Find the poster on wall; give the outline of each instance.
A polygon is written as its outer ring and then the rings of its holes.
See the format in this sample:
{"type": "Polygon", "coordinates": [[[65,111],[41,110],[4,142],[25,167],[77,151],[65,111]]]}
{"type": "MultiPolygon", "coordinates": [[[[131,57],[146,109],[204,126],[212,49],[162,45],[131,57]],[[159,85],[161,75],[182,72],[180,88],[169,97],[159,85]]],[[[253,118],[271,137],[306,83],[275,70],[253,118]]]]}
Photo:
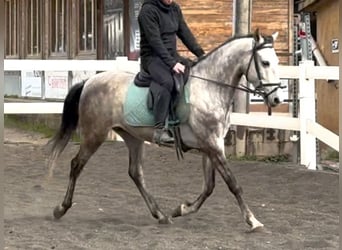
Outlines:
{"type": "Polygon", "coordinates": [[[67,71],[53,72],[46,71],[45,74],[45,98],[56,99],[64,99],[67,94],[68,90],[68,73],[67,71]]]}
{"type": "Polygon", "coordinates": [[[140,33],[138,21],[138,17],[143,1],[144,0],[130,0],[130,6],[131,6],[129,11],[130,23],[130,54],[135,58],[129,58],[132,59],[136,59],[139,57],[140,45],[140,33]]]}
{"type": "Polygon", "coordinates": [[[24,97],[28,97],[41,98],[42,96],[42,71],[21,71],[21,96],[24,97]]]}

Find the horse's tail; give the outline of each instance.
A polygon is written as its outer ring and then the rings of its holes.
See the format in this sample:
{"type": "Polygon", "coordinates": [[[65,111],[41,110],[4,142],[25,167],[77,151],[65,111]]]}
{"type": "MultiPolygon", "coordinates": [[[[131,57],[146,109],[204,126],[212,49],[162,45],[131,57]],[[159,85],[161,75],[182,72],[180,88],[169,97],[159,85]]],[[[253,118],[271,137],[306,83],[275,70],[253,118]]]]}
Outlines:
{"type": "Polygon", "coordinates": [[[64,105],[63,110],[61,122],[59,129],[55,135],[49,142],[51,146],[50,169],[55,161],[63,151],[71,137],[73,133],[76,129],[78,124],[79,112],[78,110],[80,97],[85,83],[83,80],[82,82],[75,84],[69,91],[64,101],[64,105]]]}

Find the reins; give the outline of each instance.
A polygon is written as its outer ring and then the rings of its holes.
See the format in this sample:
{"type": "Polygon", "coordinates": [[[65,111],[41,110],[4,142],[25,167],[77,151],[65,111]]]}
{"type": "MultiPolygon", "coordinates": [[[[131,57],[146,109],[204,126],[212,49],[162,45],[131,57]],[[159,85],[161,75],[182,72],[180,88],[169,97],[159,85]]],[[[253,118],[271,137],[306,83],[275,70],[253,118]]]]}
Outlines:
{"type": "Polygon", "coordinates": [[[227,83],[214,80],[198,76],[190,74],[189,76],[195,78],[213,83],[226,87],[228,87],[243,91],[254,95],[258,95],[265,98],[269,95],[276,91],[278,89],[286,88],[286,86],[281,86],[280,83],[275,83],[263,84],[262,88],[263,87],[268,87],[275,86],[274,90],[273,88],[269,93],[262,92],[261,88],[252,89],[248,87],[243,85],[237,86],[232,85],[227,83]]]}
{"type": "Polygon", "coordinates": [[[256,59],[257,55],[256,51],[266,48],[273,48],[273,40],[265,38],[264,37],[265,41],[264,42],[260,44],[254,43],[251,56],[245,75],[247,82],[251,82],[248,79],[248,73],[252,62],[254,57],[254,63],[257,74],[259,81],[259,86],[258,86],[254,89],[252,89],[247,86],[242,85],[238,86],[231,85],[231,84],[214,80],[190,74],[191,77],[210,82],[214,83],[219,85],[228,87],[243,91],[254,95],[258,95],[264,98],[266,98],[271,94],[278,90],[279,89],[286,88],[286,86],[281,86],[281,83],[266,83],[264,84],[261,79],[260,70],[259,64],[258,64],[256,59]],[[265,87],[275,87],[269,92],[267,94],[264,90],[265,87]]]}
{"type": "Polygon", "coordinates": [[[251,89],[246,86],[241,85],[239,86],[235,86],[227,83],[214,80],[198,76],[190,74],[189,76],[205,81],[206,81],[220,85],[226,87],[228,87],[236,89],[249,93],[254,93],[255,91],[251,89]]]}

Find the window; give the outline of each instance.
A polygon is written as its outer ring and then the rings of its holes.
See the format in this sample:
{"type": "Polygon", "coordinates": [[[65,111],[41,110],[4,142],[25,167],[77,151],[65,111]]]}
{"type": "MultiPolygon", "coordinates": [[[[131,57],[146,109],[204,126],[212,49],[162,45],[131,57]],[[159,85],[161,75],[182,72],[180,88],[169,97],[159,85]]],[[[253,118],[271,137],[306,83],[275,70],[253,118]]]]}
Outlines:
{"type": "Polygon", "coordinates": [[[51,52],[54,53],[66,53],[67,51],[67,7],[66,5],[67,1],[65,0],[51,0],[51,12],[52,16],[51,21],[51,52]]]}
{"type": "Polygon", "coordinates": [[[19,37],[18,38],[19,26],[19,5],[17,0],[6,0],[5,3],[5,33],[6,37],[5,48],[5,53],[6,57],[18,57],[19,55],[18,41],[19,37]]]}
{"type": "Polygon", "coordinates": [[[95,5],[95,1],[93,0],[80,0],[79,9],[79,44],[78,44],[80,53],[81,52],[94,52],[96,48],[95,37],[96,39],[95,26],[95,19],[96,17],[95,12],[96,10],[95,5]]]}
{"type": "Polygon", "coordinates": [[[124,4],[122,0],[105,0],[104,11],[104,59],[114,59],[118,56],[124,56],[124,29],[123,24],[124,20],[123,16],[124,12],[124,4]]]}
{"type": "Polygon", "coordinates": [[[40,8],[41,4],[40,0],[28,0],[27,13],[27,44],[26,42],[27,50],[27,55],[30,56],[36,56],[40,54],[41,52],[41,13],[40,8]]]}

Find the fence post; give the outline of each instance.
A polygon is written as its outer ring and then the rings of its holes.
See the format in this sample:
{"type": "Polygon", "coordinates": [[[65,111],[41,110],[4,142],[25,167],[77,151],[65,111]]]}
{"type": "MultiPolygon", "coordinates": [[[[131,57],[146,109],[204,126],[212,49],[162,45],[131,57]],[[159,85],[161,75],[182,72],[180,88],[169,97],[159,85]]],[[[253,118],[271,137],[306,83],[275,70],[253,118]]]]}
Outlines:
{"type": "Polygon", "coordinates": [[[299,67],[300,67],[299,86],[299,93],[300,109],[299,113],[300,125],[300,159],[301,165],[305,166],[309,169],[316,170],[316,138],[312,135],[307,132],[307,120],[314,122],[316,121],[315,84],[314,79],[309,79],[307,76],[307,68],[315,66],[313,60],[305,60],[300,62],[299,67]]]}
{"type": "MultiPolygon", "coordinates": [[[[252,0],[233,0],[233,35],[237,36],[240,35],[244,35],[250,33],[251,19],[252,0]]],[[[247,144],[246,137],[247,139],[247,128],[244,126],[236,126],[236,145],[235,147],[236,151],[236,155],[239,157],[244,156],[248,153],[246,144],[247,144]]],[[[236,91],[234,102],[233,111],[241,113],[249,113],[249,94],[242,91],[236,91]]],[[[245,77],[240,78],[240,84],[248,86],[248,83],[245,77]]]]}

